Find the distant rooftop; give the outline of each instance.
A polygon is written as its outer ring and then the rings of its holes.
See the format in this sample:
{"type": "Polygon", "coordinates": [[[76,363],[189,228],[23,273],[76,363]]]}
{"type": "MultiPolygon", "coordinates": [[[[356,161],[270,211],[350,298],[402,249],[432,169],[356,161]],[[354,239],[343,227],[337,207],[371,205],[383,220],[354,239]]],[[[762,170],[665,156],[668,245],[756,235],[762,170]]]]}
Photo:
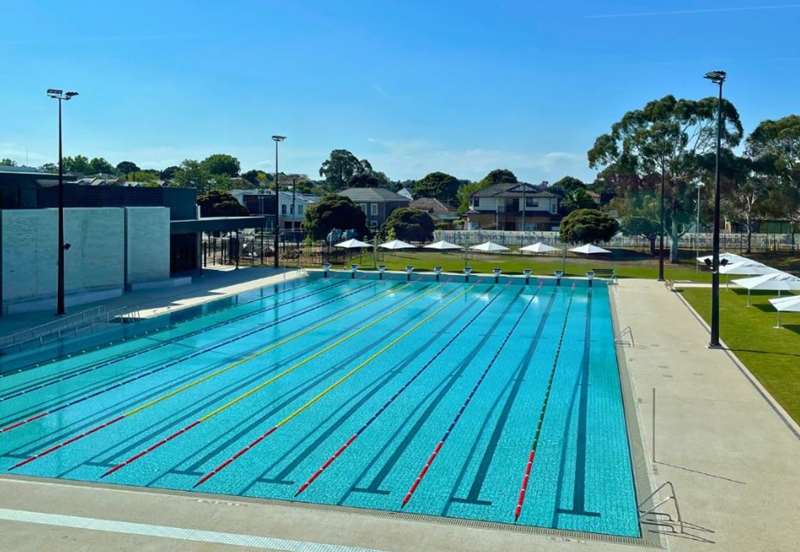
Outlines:
{"type": "Polygon", "coordinates": [[[349,188],[337,193],[349,198],[355,202],[386,202],[391,201],[408,203],[410,199],[384,188],[349,188]]]}

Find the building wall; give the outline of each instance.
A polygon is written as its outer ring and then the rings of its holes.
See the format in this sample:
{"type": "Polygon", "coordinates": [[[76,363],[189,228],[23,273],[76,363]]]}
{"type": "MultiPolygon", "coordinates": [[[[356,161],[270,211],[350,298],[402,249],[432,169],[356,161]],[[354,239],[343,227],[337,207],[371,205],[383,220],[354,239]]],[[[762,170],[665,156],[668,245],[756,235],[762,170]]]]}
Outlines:
{"type": "MultiPolygon", "coordinates": [[[[65,288],[67,305],[81,303],[91,297],[99,298],[122,293],[125,285],[127,244],[127,272],[133,282],[169,278],[169,209],[165,207],[127,209],[117,208],[67,208],[64,213],[65,242],[71,245],[65,253],[65,288]]],[[[16,209],[3,211],[0,220],[0,253],[2,277],[2,306],[4,312],[45,309],[55,305],[57,286],[57,209],[16,209]]]]}
{"type": "Polygon", "coordinates": [[[131,284],[169,279],[170,273],[170,209],[163,207],[126,207],[127,273],[126,283],[131,284]]]}

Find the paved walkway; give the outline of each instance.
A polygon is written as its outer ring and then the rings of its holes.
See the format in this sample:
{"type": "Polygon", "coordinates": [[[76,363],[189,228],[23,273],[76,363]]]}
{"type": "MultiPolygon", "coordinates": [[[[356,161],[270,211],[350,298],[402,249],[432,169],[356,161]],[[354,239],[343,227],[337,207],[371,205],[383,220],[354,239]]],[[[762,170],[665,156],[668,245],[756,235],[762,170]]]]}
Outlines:
{"type": "MultiPolygon", "coordinates": [[[[800,439],[724,351],[706,349],[707,332],[677,296],[654,281],[624,280],[613,291],[620,328],[631,327],[636,346],[622,348],[629,377],[631,400],[642,439],[633,443],[641,474],[655,486],[669,480],[674,483],[686,527],[685,534],[660,538],[663,545],[676,552],[712,551],[787,552],[798,550],[800,498],[800,439]],[[656,463],[650,462],[652,389],[657,393],[656,435],[656,463]]],[[[374,550],[389,552],[450,551],[465,552],[495,550],[620,552],[653,549],[633,545],[476,526],[454,522],[411,519],[395,515],[186,493],[171,493],[5,477],[0,477],[0,529],[3,545],[14,551],[64,550],[283,550],[336,552],[374,550]]]]}

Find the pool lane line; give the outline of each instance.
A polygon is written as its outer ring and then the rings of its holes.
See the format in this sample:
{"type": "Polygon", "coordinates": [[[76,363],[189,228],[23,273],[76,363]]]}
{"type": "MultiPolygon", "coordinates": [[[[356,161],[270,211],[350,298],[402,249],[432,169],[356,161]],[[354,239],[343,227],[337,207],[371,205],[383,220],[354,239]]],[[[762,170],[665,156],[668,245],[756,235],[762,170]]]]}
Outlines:
{"type": "MultiPolygon", "coordinates": [[[[148,353],[171,344],[176,341],[180,341],[232,323],[240,321],[246,318],[267,312],[318,294],[339,285],[335,284],[326,287],[263,309],[249,313],[245,313],[233,319],[225,320],[197,330],[192,331],[169,340],[157,341],[151,346],[133,351],[114,358],[105,360],[56,375],[50,376],[32,384],[24,384],[16,388],[17,390],[0,396],[0,402],[13,399],[31,392],[39,390],[85,374],[129,359],[142,354],[148,353]]],[[[241,334],[218,345],[221,346],[271,326],[273,322],[263,327],[258,327],[249,333],[241,334]]],[[[140,339],[152,339],[145,336],[139,336],[140,339]]],[[[218,346],[213,346],[208,350],[212,350],[218,346]]],[[[192,358],[191,354],[185,358],[192,358]]]]}
{"type": "Polygon", "coordinates": [[[479,338],[457,364],[445,374],[441,381],[433,385],[431,389],[426,391],[410,413],[404,415],[402,420],[398,422],[393,432],[356,478],[354,483],[336,504],[343,505],[353,492],[387,495],[391,492],[379,488],[395,467],[401,457],[444,398],[471,365],[476,354],[494,337],[494,333],[514,306],[516,299],[526,289],[520,286],[520,290],[514,297],[491,322],[490,328],[479,334],[479,338]],[[405,429],[405,435],[384,462],[367,486],[360,487],[356,484],[367,476],[376,463],[387,451],[389,447],[405,429]],[[410,428],[405,427],[416,417],[410,428]],[[419,409],[425,406],[420,413],[419,409]]]}
{"type": "Polygon", "coordinates": [[[299,496],[341,456],[378,418],[382,414],[393,404],[395,400],[413,384],[472,324],[478,317],[492,305],[497,298],[501,296],[508,287],[509,283],[500,292],[496,294],[476,313],[416,372],[382,405],[376,410],[374,414],[345,441],[297,490],[294,496],[299,496]]]}
{"type": "MultiPolygon", "coordinates": [[[[174,391],[160,398],[150,401],[145,407],[149,407],[173,397],[178,394],[238,367],[314,330],[331,323],[338,319],[382,298],[386,295],[405,286],[394,286],[370,298],[365,302],[350,307],[328,319],[320,321],[305,329],[287,336],[271,344],[261,348],[222,368],[197,380],[183,385],[174,391]]],[[[34,415],[1,428],[0,433],[5,433],[12,430],[98,396],[169,368],[172,364],[166,364],[118,382],[75,399],[59,406],[34,415]]],[[[338,300],[359,293],[368,286],[362,286],[353,291],[319,303],[302,311],[290,315],[270,323],[274,326],[301,316],[338,300]]],[[[130,416],[145,408],[141,407],[125,414],[130,416]]]]}
{"type": "Polygon", "coordinates": [[[518,327],[528,310],[530,306],[537,297],[542,284],[530,298],[504,337],[500,345],[474,384],[466,398],[449,425],[429,456],[426,462],[409,488],[401,503],[401,509],[405,507],[411,499],[428,472],[443,447],[482,384],[491,369],[494,365],[510,339],[518,327]]]}
{"type": "MultiPolygon", "coordinates": [[[[15,469],[52,453],[64,447],[105,428],[141,412],[146,409],[156,405],[161,402],[176,395],[174,390],[166,395],[153,399],[142,405],[141,405],[99,425],[89,429],[59,444],[53,446],[39,453],[33,455],[13,466],[9,470],[15,469]]],[[[381,296],[386,293],[406,287],[409,284],[404,284],[397,287],[393,287],[380,293],[381,296]]],[[[307,362],[312,358],[308,357],[303,361],[296,367],[307,362]]],[[[272,351],[275,347],[271,345],[266,348],[272,351]]],[[[357,306],[362,308],[366,303],[362,303],[357,306]]],[[[187,387],[187,383],[180,387],[187,387]]],[[[374,297],[369,302],[377,299],[374,297]]],[[[263,354],[269,351],[262,351],[263,354]]],[[[315,352],[312,356],[318,355],[315,352]]],[[[206,381],[211,378],[207,378],[203,381],[206,381]]]]}
{"type": "Polygon", "coordinates": [[[253,448],[276,431],[293,420],[315,404],[332,391],[369,365],[375,360],[431,320],[454,302],[469,292],[474,286],[470,286],[461,292],[455,292],[454,296],[379,349],[312,398],[292,412],[226,460],[200,478],[192,487],[195,488],[209,480],[253,448]]]}
{"type": "MultiPolygon", "coordinates": [[[[178,339],[182,340],[196,335],[205,330],[193,330],[166,341],[158,341],[145,334],[133,336],[132,339],[146,339],[150,341],[156,341],[155,345],[122,353],[95,362],[85,366],[69,369],[60,374],[50,375],[39,379],[39,384],[47,381],[57,383],[60,377],[73,371],[81,371],[79,375],[85,372],[87,368],[98,369],[159,348],[178,339]]],[[[215,328],[230,324],[241,320],[325,291],[334,286],[327,286],[277,305],[272,305],[266,308],[260,308],[255,311],[242,313],[227,319],[216,322],[206,328],[215,328]]],[[[308,282],[303,284],[287,287],[272,294],[238,304],[231,308],[242,306],[261,301],[309,286],[308,282]]],[[[53,358],[34,367],[29,365],[6,375],[0,375],[0,382],[3,378],[13,376],[31,370],[48,366],[64,360],[72,355],[53,358]]],[[[200,314],[158,330],[158,332],[173,330],[180,324],[194,320],[206,315],[200,314]]],[[[8,388],[3,392],[29,386],[31,381],[17,386],[8,388]]],[[[209,314],[219,314],[227,309],[222,309],[209,314]]],[[[76,355],[91,351],[84,351],[76,355]]]]}
{"type": "Polygon", "coordinates": [[[422,299],[439,287],[438,284],[432,287],[425,286],[426,291],[419,291],[382,315],[367,324],[363,325],[356,330],[340,338],[316,352],[295,363],[285,370],[253,387],[247,391],[206,414],[191,423],[114,466],[101,475],[102,479],[120,470],[201,424],[213,418],[226,410],[265,388],[312,361],[393,315],[408,306],[422,299]]]}
{"type": "MultiPolygon", "coordinates": [[[[490,420],[488,416],[484,425],[479,432],[473,445],[466,459],[459,477],[453,487],[453,491],[443,513],[448,513],[451,503],[491,505],[491,501],[480,500],[480,494],[505,426],[530,368],[533,356],[538,348],[543,333],[549,319],[550,312],[557,296],[554,291],[550,296],[536,330],[526,351],[512,376],[513,383],[510,391],[506,397],[475,473],[473,480],[466,497],[462,498],[453,496],[462,483],[484,430],[490,420]]],[[[489,414],[500,404],[501,393],[489,414]]]]}
{"type": "Polygon", "coordinates": [[[569,312],[571,308],[574,296],[575,284],[573,283],[566,310],[564,320],[555,353],[551,370],[547,381],[543,403],[540,411],[533,440],[529,452],[519,492],[516,506],[514,512],[514,521],[517,522],[521,514],[525,499],[527,488],[543,426],[543,422],[550,396],[551,396],[552,387],[569,319],[569,312]]]}

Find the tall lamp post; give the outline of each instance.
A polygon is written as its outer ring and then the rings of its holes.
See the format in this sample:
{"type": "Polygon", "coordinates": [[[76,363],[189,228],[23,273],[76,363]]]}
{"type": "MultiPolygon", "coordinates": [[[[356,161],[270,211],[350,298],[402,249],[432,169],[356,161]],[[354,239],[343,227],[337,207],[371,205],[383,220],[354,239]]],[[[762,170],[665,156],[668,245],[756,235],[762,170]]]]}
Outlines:
{"type": "Polygon", "coordinates": [[[56,314],[61,315],[65,314],[65,293],[64,270],[64,251],[70,246],[64,243],[64,201],[63,168],[62,125],[62,101],[68,101],[79,93],[72,91],[65,92],[60,89],[48,89],[46,93],[49,97],[58,100],[58,137],[59,151],[58,155],[59,161],[58,178],[58,231],[57,274],[57,307],[56,314]]]}
{"type": "Polygon", "coordinates": [[[279,212],[280,208],[279,191],[279,178],[278,155],[278,144],[286,139],[286,136],[273,135],[272,139],[275,143],[275,223],[274,246],[274,267],[279,268],[279,256],[278,252],[279,244],[279,231],[280,225],[279,212]]]}
{"type": "Polygon", "coordinates": [[[665,182],[666,176],[664,172],[664,167],[662,166],[660,193],[660,221],[659,244],[659,266],[658,281],[661,282],[665,281],[664,266],[665,227],[665,208],[664,204],[665,198],[665,182]]]}
{"type": "Polygon", "coordinates": [[[719,308],[719,271],[720,265],[719,261],[720,231],[720,172],[719,168],[723,118],[722,109],[723,84],[726,79],[726,72],[718,70],[706,73],[704,77],[719,87],[716,147],[715,178],[712,254],[712,300],[710,348],[716,348],[720,347],[719,336],[720,317],[719,308]]]}

